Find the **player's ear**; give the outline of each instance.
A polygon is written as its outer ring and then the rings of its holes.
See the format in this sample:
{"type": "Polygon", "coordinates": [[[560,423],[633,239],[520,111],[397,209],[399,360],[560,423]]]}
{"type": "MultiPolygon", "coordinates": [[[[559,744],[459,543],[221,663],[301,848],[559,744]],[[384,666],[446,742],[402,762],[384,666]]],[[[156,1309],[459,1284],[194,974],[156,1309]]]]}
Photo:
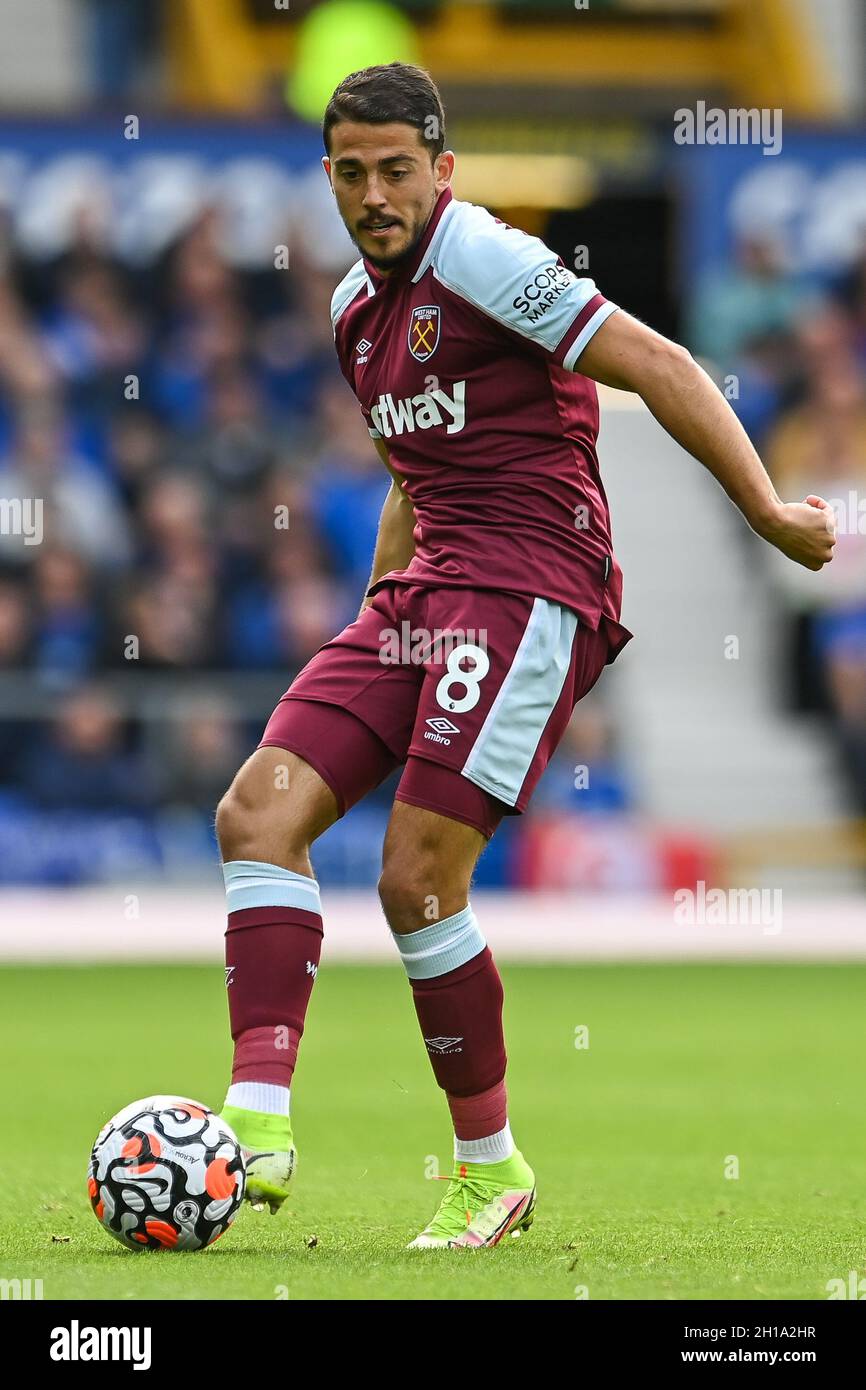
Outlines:
{"type": "Polygon", "coordinates": [[[437,190],[440,192],[451,183],[455,165],[455,157],[452,151],[446,149],[436,158],[435,171],[437,190]]]}
{"type": "Polygon", "coordinates": [[[322,157],[322,165],[333,194],[333,186],[331,182],[331,165],[329,157],[327,155],[322,157]]]}

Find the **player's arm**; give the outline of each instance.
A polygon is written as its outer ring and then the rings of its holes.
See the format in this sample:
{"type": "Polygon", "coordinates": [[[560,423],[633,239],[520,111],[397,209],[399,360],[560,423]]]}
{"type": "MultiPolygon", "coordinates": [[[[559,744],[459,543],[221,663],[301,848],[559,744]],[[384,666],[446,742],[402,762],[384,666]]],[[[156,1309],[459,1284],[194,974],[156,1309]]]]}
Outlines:
{"type": "MultiPolygon", "coordinates": [[[[391,466],[383,439],[373,439],[382,461],[392,477],[391,487],[386,497],[381,513],[372,567],[368,588],[380,578],[391,571],[405,569],[415,554],[414,530],[416,523],[414,508],[404,489],[403,481],[391,466]]],[[[372,600],[365,596],[360,609],[361,614],[372,600]]]]}
{"type": "Polygon", "coordinates": [[[667,339],[621,310],[601,324],[577,359],[575,370],[606,385],[639,394],[655,417],[673,438],[711,471],[757,533],[797,563],[815,572],[832,558],[835,536],[835,518],[829,503],[813,494],[800,503],[782,502],[738,418],[716,386],[686,349],[667,339]]]}

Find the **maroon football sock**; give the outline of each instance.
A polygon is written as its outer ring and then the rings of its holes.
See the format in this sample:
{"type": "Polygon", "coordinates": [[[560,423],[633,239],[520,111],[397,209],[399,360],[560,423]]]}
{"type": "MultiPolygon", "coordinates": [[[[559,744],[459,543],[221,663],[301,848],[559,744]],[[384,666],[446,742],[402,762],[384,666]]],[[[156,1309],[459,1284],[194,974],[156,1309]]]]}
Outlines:
{"type": "Polygon", "coordinates": [[[410,980],[418,1019],[438,1084],[446,1093],[458,1139],[479,1139],[499,1132],[506,1125],[506,1094],[504,1080],[507,1061],[502,1026],[503,987],[491,951],[486,945],[480,953],[459,967],[435,978],[410,980]]]}
{"type": "Polygon", "coordinates": [[[504,1079],[487,1090],[472,1096],[465,1097],[448,1094],[447,1098],[456,1137],[461,1140],[472,1140],[486,1138],[503,1130],[507,1122],[507,1094],[504,1079]]]}
{"type": "Polygon", "coordinates": [[[261,907],[229,912],[226,936],[226,979],[232,1038],[235,1043],[232,1082],[253,1081],[290,1087],[310,996],[319,962],[323,932],[321,916],[295,907],[261,907]]]}

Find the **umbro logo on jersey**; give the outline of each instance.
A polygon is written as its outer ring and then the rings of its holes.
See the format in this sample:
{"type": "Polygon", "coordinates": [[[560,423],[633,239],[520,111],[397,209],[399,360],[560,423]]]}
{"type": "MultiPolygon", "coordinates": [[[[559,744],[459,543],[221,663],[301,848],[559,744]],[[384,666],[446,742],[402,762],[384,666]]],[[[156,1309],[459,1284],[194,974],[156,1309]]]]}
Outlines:
{"type": "Polygon", "coordinates": [[[362,338],[356,346],[356,351],[358,355],[356,365],[362,364],[368,360],[367,356],[373,344],[365,338],[362,338]]]}
{"type": "Polygon", "coordinates": [[[457,1037],[440,1036],[436,1037],[423,1039],[430,1053],[445,1054],[464,1051],[462,1048],[455,1045],[464,1041],[463,1037],[457,1037]]]}
{"type": "Polygon", "coordinates": [[[452,395],[440,388],[395,401],[389,393],[380,395],[376,405],[371,408],[371,419],[376,430],[385,437],[441,426],[447,418],[446,433],[450,435],[462,431],[466,421],[466,380],[454,383],[452,395]]]}
{"type": "Polygon", "coordinates": [[[460,733],[461,731],[455,726],[454,726],[446,717],[436,717],[425,720],[426,724],[436,732],[442,734],[460,733]]]}
{"type": "Polygon", "coordinates": [[[441,314],[439,306],[431,305],[415,307],[411,312],[408,336],[408,346],[411,354],[418,362],[426,362],[434,354],[440,338],[441,314]]]}

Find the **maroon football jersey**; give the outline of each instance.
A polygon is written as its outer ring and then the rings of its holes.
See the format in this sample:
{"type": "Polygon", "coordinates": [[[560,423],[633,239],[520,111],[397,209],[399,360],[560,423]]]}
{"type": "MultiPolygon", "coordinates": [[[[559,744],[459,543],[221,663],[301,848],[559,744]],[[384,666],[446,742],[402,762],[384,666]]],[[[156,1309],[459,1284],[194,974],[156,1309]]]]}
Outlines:
{"type": "Polygon", "coordinates": [[[598,403],[595,384],[574,369],[579,356],[595,331],[616,309],[589,279],[577,278],[543,242],[494,218],[486,209],[457,199],[447,189],[440,195],[421,241],[408,258],[386,278],[364,257],[354,265],[333,294],[332,318],[340,366],[359,401],[372,437],[384,439],[393,468],[403,477],[416,514],[415,555],[407,569],[382,577],[369,592],[390,581],[504,590],[551,599],[569,607],[595,630],[603,617],[611,627],[612,658],[632,635],[620,625],[622,574],[612,552],[609,512],[597,461],[598,403]]]}

